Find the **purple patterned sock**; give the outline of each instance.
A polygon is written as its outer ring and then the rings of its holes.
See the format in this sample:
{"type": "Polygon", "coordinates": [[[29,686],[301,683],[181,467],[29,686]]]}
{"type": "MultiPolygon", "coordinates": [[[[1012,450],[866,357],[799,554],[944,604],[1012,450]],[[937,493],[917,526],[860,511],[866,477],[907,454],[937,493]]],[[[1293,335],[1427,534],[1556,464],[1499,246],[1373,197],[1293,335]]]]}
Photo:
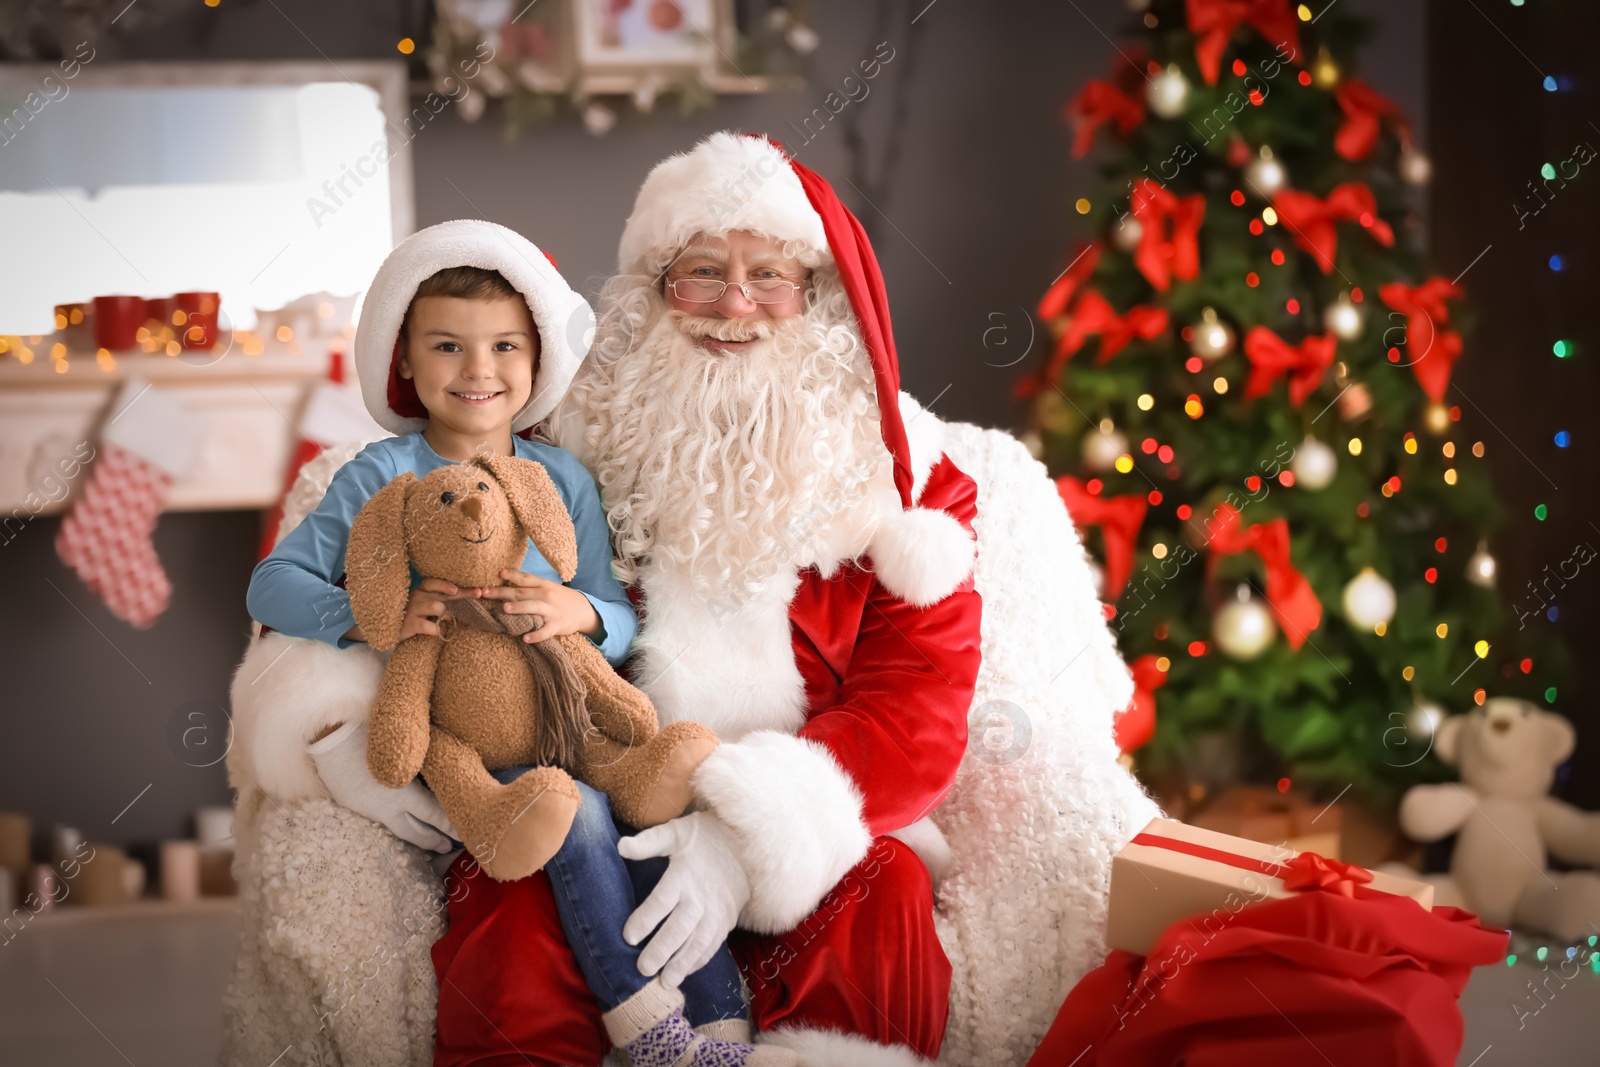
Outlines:
{"type": "Polygon", "coordinates": [[[745,1067],[757,1050],[755,1045],[710,1039],[697,1035],[681,1012],[675,1012],[649,1028],[625,1048],[632,1067],[745,1067]]]}

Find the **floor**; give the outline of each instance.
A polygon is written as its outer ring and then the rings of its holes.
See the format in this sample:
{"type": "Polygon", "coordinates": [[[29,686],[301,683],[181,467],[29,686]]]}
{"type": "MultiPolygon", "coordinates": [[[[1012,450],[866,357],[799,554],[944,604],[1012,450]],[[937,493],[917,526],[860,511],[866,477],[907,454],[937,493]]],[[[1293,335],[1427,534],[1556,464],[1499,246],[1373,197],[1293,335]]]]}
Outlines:
{"type": "MultiPolygon", "coordinates": [[[[158,906],[130,906],[113,914],[71,909],[35,920],[0,941],[0,1063],[10,1067],[215,1067],[220,1043],[220,999],[228,978],[236,926],[231,900],[205,900],[177,914],[158,906]]],[[[1595,1020],[1600,1013],[1600,975],[1586,965],[1564,982],[1553,958],[1547,971],[1537,964],[1483,968],[1476,972],[1461,1000],[1466,1034],[1457,1067],[1508,1067],[1545,1062],[1600,1063],[1595,1020]],[[1529,983],[1538,984],[1543,994],[1536,1000],[1529,983]]]]}

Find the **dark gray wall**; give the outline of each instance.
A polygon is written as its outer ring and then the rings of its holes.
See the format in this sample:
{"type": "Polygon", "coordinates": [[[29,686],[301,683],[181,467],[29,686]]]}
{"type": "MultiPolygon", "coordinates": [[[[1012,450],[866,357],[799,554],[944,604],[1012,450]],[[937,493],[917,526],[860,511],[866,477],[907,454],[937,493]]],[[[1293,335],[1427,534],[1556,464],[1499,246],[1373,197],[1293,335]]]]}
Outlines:
{"type": "MultiPolygon", "coordinates": [[[[1096,186],[1089,166],[1070,162],[1061,105],[1089,77],[1106,75],[1120,62],[1110,43],[1128,15],[1122,0],[1080,0],[1075,4],[921,0],[891,5],[890,29],[874,35],[876,4],[836,2],[811,4],[822,41],[805,91],[768,97],[720,99],[712,109],[681,119],[668,100],[652,119],[626,119],[605,138],[593,138],[570,116],[536,128],[504,145],[495,108],[474,126],[447,110],[414,139],[418,226],[456,217],[486,217],[517,229],[552,251],[572,281],[589,289],[613,264],[618,236],[638,185],[653,163],[719,127],[767,131],[798,146],[794,128],[882,39],[897,51],[866,97],[797,151],[873,229],[890,293],[905,386],[946,417],[1010,426],[1017,416],[1008,398],[1015,371],[985,364],[984,331],[1003,325],[1016,345],[1027,343],[1030,309],[1081,235],[1071,202],[1096,186]],[[844,180],[853,174],[840,121],[860,109],[868,180],[879,184],[896,82],[908,73],[899,165],[873,209],[844,180]]],[[[67,821],[104,840],[120,842],[186,833],[194,806],[228,799],[222,767],[189,768],[168,747],[168,724],[190,700],[225,706],[228,679],[247,634],[243,602],[258,523],[255,513],[165,515],[156,544],[177,589],[173,608],[148,632],[136,633],[110,617],[53,555],[54,520],[38,520],[12,545],[0,547],[0,581],[13,608],[0,614],[0,651],[6,668],[5,733],[0,743],[0,808],[28,810],[39,822],[67,821]],[[152,786],[114,826],[110,821],[147,783],[152,786]]],[[[230,0],[108,45],[118,58],[160,60],[389,58],[399,37],[423,31],[413,4],[230,0]]],[[[1423,132],[1423,5],[1342,0],[1379,20],[1379,38],[1366,54],[1364,76],[1401,102],[1423,132]]]]}

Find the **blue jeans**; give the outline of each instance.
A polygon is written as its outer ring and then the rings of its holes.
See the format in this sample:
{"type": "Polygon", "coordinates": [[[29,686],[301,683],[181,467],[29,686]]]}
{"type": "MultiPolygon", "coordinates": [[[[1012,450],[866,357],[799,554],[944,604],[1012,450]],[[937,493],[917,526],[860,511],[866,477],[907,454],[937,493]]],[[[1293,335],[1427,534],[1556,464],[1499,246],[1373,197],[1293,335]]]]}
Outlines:
{"type": "MultiPolygon", "coordinates": [[[[621,936],[624,924],[639,902],[647,897],[666,870],[668,859],[659,856],[637,861],[623,859],[616,847],[622,834],[612,815],[607,795],[575,780],[581,801],[565,842],[546,866],[565,937],[588,984],[604,1010],[612,1010],[651,981],[637,969],[644,943],[630,946],[621,936]]],[[[725,941],[706,965],[683,980],[680,987],[685,999],[684,1015],[693,1027],[730,1018],[748,1018],[737,966],[725,941]]],[[[532,768],[521,766],[491,772],[499,782],[508,783],[532,768]]]]}

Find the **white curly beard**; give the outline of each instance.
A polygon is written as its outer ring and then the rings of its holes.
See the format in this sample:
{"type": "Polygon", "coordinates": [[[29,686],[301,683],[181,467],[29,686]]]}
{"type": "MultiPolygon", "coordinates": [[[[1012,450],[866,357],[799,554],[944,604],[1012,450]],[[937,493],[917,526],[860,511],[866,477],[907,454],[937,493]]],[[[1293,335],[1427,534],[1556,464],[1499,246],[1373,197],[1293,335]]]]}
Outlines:
{"type": "Polygon", "coordinates": [[[620,579],[631,583],[645,564],[672,571],[702,595],[740,605],[795,568],[817,563],[826,573],[865,547],[861,535],[848,537],[841,557],[840,528],[871,528],[874,512],[867,484],[889,471],[889,454],[881,439],[875,386],[847,298],[835,278],[819,268],[807,309],[797,317],[760,323],[747,332],[740,323],[685,315],[670,309],[648,277],[614,277],[601,296],[599,333],[589,358],[549,422],[549,437],[581,458],[596,476],[614,539],[620,579]],[[736,353],[711,352],[696,341],[709,334],[732,340],[757,335],[755,343],[736,353]]]}

